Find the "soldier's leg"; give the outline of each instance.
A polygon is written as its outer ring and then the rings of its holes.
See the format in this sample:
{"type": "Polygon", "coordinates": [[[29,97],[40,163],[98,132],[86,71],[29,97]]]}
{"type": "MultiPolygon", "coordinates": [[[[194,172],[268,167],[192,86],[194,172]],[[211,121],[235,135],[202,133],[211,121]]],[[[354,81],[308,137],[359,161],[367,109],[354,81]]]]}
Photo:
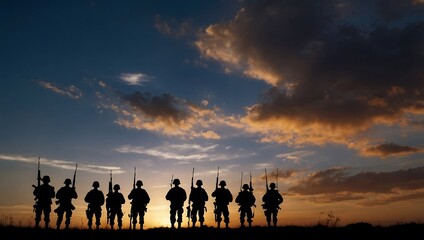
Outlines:
{"type": "Polygon", "coordinates": [[[56,225],[57,229],[60,229],[60,226],[62,222],[63,218],[64,211],[60,208],[58,208],[57,210],[56,208],[57,216],[57,220],[56,225]]]}
{"type": "Polygon", "coordinates": [[[138,215],[138,211],[134,209],[133,211],[132,209],[132,223],[131,221],[130,225],[131,223],[134,230],[136,229],[136,223],[138,222],[137,219],[138,215]]]}
{"type": "Polygon", "coordinates": [[[268,227],[270,227],[271,218],[271,214],[270,209],[269,211],[268,209],[264,211],[266,218],[266,222],[267,220],[268,227]]]}
{"type": "Polygon", "coordinates": [[[41,220],[42,211],[43,212],[41,208],[37,206],[35,210],[35,227],[38,228],[39,226],[39,224],[41,220]]]}
{"type": "Polygon", "coordinates": [[[228,228],[229,220],[229,213],[228,206],[225,206],[223,209],[224,221],[226,225],[226,228],[228,228]]]}
{"type": "Polygon", "coordinates": [[[92,226],[91,228],[92,224],[93,212],[91,209],[87,209],[86,211],[87,223],[89,229],[92,229],[92,226]]]}
{"type": "Polygon", "coordinates": [[[121,230],[122,228],[122,222],[123,214],[122,210],[119,210],[117,213],[118,229],[121,230]]]}
{"type": "Polygon", "coordinates": [[[177,209],[178,220],[177,218],[178,228],[181,228],[181,225],[183,217],[182,218],[183,214],[183,208],[182,206],[177,209]]]}
{"type": "Polygon", "coordinates": [[[244,227],[244,225],[246,213],[242,208],[240,211],[240,219],[241,227],[244,227]]]}
{"type": "Polygon", "coordinates": [[[144,222],[145,211],[147,211],[143,208],[142,208],[139,213],[139,218],[140,230],[144,229],[143,228],[144,222]]]}
{"type": "Polygon", "coordinates": [[[70,209],[66,210],[65,228],[68,229],[69,229],[69,227],[72,215],[72,211],[73,210],[70,209]]]}
{"type": "Polygon", "coordinates": [[[249,225],[249,227],[251,227],[253,214],[252,211],[253,210],[249,207],[247,210],[246,215],[247,213],[247,221],[249,225]]]}
{"type": "Polygon", "coordinates": [[[46,207],[44,210],[44,217],[45,227],[46,229],[49,228],[50,217],[51,209],[50,207],[46,207]]]}
{"type": "Polygon", "coordinates": [[[174,223],[175,225],[176,219],[176,211],[177,211],[175,207],[171,207],[170,210],[170,216],[171,228],[175,228],[174,223]]]}
{"type": "Polygon", "coordinates": [[[192,227],[195,227],[195,225],[197,221],[197,216],[198,212],[199,212],[197,207],[193,207],[191,211],[191,215],[192,227]]]}
{"type": "Polygon", "coordinates": [[[110,214],[110,218],[109,222],[110,220],[111,229],[113,230],[114,228],[116,213],[115,211],[111,211],[110,214]]]}
{"type": "Polygon", "coordinates": [[[273,223],[275,228],[277,224],[277,222],[278,218],[277,220],[278,210],[275,210],[273,213],[273,223]]]}
{"type": "Polygon", "coordinates": [[[202,205],[202,207],[198,209],[198,211],[199,213],[198,212],[199,217],[200,227],[202,227],[204,222],[204,208],[202,205]]]}
{"type": "Polygon", "coordinates": [[[96,226],[96,230],[97,228],[98,230],[101,223],[101,217],[102,213],[101,208],[100,210],[96,210],[94,214],[95,214],[96,222],[95,221],[96,226]]]}

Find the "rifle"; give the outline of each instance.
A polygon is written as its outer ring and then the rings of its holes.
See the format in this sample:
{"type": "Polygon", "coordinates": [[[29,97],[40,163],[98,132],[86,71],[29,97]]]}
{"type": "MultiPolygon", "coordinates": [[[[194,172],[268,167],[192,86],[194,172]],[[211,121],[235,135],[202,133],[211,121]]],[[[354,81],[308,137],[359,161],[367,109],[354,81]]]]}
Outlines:
{"type": "Polygon", "coordinates": [[[113,192],[112,189],[112,170],[110,170],[110,179],[108,187],[108,192],[106,201],[107,217],[107,224],[109,224],[110,214],[111,211],[110,206],[110,197],[113,192]]]}
{"type": "MultiPolygon", "coordinates": [[[[215,199],[214,206],[215,222],[218,222],[218,216],[217,203],[215,199]]],[[[215,190],[215,192],[218,188],[219,172],[219,165],[218,167],[216,179],[215,190]]]]}
{"type": "MultiPolygon", "coordinates": [[[[254,190],[252,186],[252,175],[250,171],[250,176],[249,189],[251,193],[253,190],[254,190]]],[[[254,204],[253,203],[253,207],[252,218],[253,218],[255,213],[255,209],[256,205],[254,204]]]]}
{"type": "Polygon", "coordinates": [[[268,193],[269,189],[268,184],[267,172],[265,167],[265,171],[266,183],[266,190],[268,193]]]}
{"type": "Polygon", "coordinates": [[[191,193],[194,187],[193,185],[194,173],[194,169],[193,167],[192,172],[191,185],[191,189],[190,194],[188,200],[187,213],[188,223],[188,227],[190,227],[191,210],[190,205],[190,199],[191,193]]]}
{"type": "Polygon", "coordinates": [[[277,167],[276,181],[276,190],[278,190],[278,176],[279,172],[277,167]]]}
{"type": "Polygon", "coordinates": [[[250,176],[249,189],[251,192],[254,190],[252,186],[252,175],[250,171],[250,176]]]}
{"type": "Polygon", "coordinates": [[[76,164],[76,166],[73,177],[72,188],[75,189],[75,185],[76,177],[77,168],[78,164],[76,164]]]}
{"type": "MultiPolygon", "coordinates": [[[[40,157],[38,157],[38,168],[37,181],[37,185],[36,187],[33,183],[32,187],[36,188],[35,189],[39,187],[40,187],[41,176],[40,169],[40,157]]],[[[35,196],[34,200],[36,201],[34,205],[33,206],[33,210],[34,212],[37,206],[38,200],[37,196],[35,196]]]]}
{"type": "Polygon", "coordinates": [[[173,180],[173,173],[172,175],[170,184],[170,188],[172,188],[173,180]]]}
{"type": "MultiPolygon", "coordinates": [[[[134,216],[133,210],[134,211],[133,207],[132,205],[131,210],[129,216],[130,220],[130,224],[129,228],[131,231],[132,225],[132,220],[134,216]]],[[[133,190],[135,189],[136,177],[136,167],[134,167],[134,171],[133,186],[133,190]]],[[[133,204],[132,201],[131,204],[133,204]]],[[[135,230],[135,227],[134,228],[135,230]]]]}
{"type": "Polygon", "coordinates": [[[241,172],[241,176],[240,187],[240,192],[244,191],[243,190],[242,186],[243,180],[243,172],[241,172]]]}

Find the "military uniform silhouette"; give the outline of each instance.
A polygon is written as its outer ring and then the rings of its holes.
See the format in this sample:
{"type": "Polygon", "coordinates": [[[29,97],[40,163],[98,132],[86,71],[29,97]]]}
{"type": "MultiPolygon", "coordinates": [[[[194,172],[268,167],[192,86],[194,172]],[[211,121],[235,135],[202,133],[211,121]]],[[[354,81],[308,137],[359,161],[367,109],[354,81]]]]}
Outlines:
{"type": "Polygon", "coordinates": [[[113,188],[115,192],[109,193],[107,199],[110,209],[110,221],[111,229],[114,229],[115,220],[115,216],[117,218],[118,226],[118,227],[121,231],[122,227],[122,216],[123,218],[122,205],[125,203],[125,199],[122,193],[119,192],[120,188],[120,184],[115,184],[113,188]]]}
{"type": "Polygon", "coordinates": [[[96,229],[99,229],[101,216],[102,214],[102,204],[103,206],[105,202],[105,198],[104,195],[102,191],[98,189],[100,185],[98,181],[94,181],[92,185],[93,189],[89,191],[86,195],[84,199],[85,202],[88,203],[88,207],[86,211],[86,215],[88,220],[88,226],[90,230],[92,227],[92,223],[93,215],[95,216],[96,220],[95,225],[96,223],[96,229]]]}
{"type": "Polygon", "coordinates": [[[45,176],[42,178],[43,184],[34,188],[33,193],[34,196],[37,201],[34,206],[36,215],[35,220],[35,227],[37,228],[39,227],[39,223],[41,220],[41,216],[44,212],[44,216],[45,228],[49,227],[51,208],[52,201],[51,199],[55,197],[55,191],[53,186],[49,185],[50,180],[50,176],[45,176]]]}
{"type": "Polygon", "coordinates": [[[174,179],[172,184],[176,185],[168,191],[165,197],[165,198],[171,202],[170,205],[170,215],[171,227],[174,228],[176,227],[174,225],[177,220],[178,225],[178,229],[179,227],[180,229],[182,220],[183,208],[184,203],[187,198],[186,192],[183,188],[179,187],[180,183],[180,179],[174,179]],[[176,220],[176,214],[178,218],[176,220]]]}
{"type": "Polygon", "coordinates": [[[131,210],[133,215],[132,214],[132,219],[133,229],[136,229],[137,217],[139,215],[139,219],[140,229],[143,229],[144,219],[145,212],[147,211],[147,205],[150,201],[150,198],[148,194],[145,189],[142,189],[141,186],[143,186],[143,182],[139,179],[136,184],[137,188],[133,189],[128,196],[128,200],[132,200],[131,204],[132,204],[131,210]]]}
{"type": "Polygon", "coordinates": [[[72,212],[75,208],[72,203],[72,199],[77,199],[78,197],[77,192],[76,194],[75,188],[71,187],[71,181],[69,178],[64,181],[65,186],[61,187],[58,191],[57,190],[56,197],[58,200],[55,202],[60,205],[54,210],[57,214],[57,220],[56,225],[58,230],[59,229],[63,219],[63,216],[66,212],[65,227],[67,230],[69,227],[70,222],[72,214],[72,212]]]}
{"type": "Polygon", "coordinates": [[[216,210],[216,220],[218,224],[218,228],[220,228],[220,223],[222,220],[221,215],[225,216],[224,217],[224,221],[226,225],[226,228],[228,228],[229,220],[229,215],[228,204],[233,201],[233,197],[231,193],[228,189],[225,188],[226,184],[226,182],[222,180],[219,184],[220,188],[215,189],[215,191],[210,195],[215,198],[216,210]]]}
{"type": "Polygon", "coordinates": [[[199,217],[199,222],[201,227],[203,226],[204,218],[205,206],[205,202],[208,201],[208,196],[205,190],[201,187],[204,183],[200,180],[196,181],[197,188],[192,187],[189,197],[189,201],[192,202],[191,218],[192,220],[192,227],[195,227],[195,225],[197,221],[197,214],[199,217]]]}
{"type": "Polygon", "coordinates": [[[279,192],[274,188],[276,187],[275,183],[271,183],[270,185],[270,189],[266,192],[262,198],[262,201],[265,203],[262,205],[265,210],[266,222],[267,220],[268,226],[271,226],[271,218],[272,216],[273,226],[275,227],[277,223],[277,217],[279,208],[280,209],[279,205],[283,202],[283,198],[279,192]]]}
{"type": "Polygon", "coordinates": [[[255,204],[256,199],[253,194],[249,189],[249,185],[248,184],[244,184],[243,186],[243,190],[239,192],[238,196],[236,197],[235,202],[239,204],[240,206],[239,210],[240,214],[240,219],[241,227],[244,227],[244,223],[247,215],[247,221],[249,225],[250,228],[251,226],[253,216],[252,209],[251,207],[256,205],[255,204]]]}

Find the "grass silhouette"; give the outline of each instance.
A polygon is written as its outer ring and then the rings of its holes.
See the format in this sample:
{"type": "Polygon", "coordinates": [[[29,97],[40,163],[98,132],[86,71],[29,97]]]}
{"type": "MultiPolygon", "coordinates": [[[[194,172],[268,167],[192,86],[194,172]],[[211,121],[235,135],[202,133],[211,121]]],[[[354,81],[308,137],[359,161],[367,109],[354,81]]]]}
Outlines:
{"type": "Polygon", "coordinates": [[[157,228],[142,230],[118,230],[102,229],[98,230],[78,229],[61,230],[51,229],[38,229],[26,227],[6,226],[0,226],[0,233],[3,239],[17,240],[44,239],[88,239],[92,240],[127,239],[157,240],[162,239],[188,240],[192,239],[201,240],[262,240],[286,239],[287,240],[319,239],[326,240],[360,240],[371,239],[376,240],[380,239],[384,240],[393,239],[407,239],[420,240],[424,239],[424,224],[411,223],[394,225],[385,227],[379,226],[374,226],[368,223],[361,222],[341,227],[331,227],[320,225],[307,227],[299,226],[286,226],[273,228],[263,227],[241,228],[219,229],[212,227],[171,229],[169,228],[157,228]]]}

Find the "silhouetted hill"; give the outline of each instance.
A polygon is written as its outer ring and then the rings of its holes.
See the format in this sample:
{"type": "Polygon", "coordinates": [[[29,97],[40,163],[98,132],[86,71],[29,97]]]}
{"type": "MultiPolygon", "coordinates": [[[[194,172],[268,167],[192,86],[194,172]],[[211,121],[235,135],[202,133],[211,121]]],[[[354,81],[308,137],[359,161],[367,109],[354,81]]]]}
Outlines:
{"type": "Polygon", "coordinates": [[[418,224],[414,223],[406,224],[402,224],[386,227],[375,226],[365,223],[349,224],[344,227],[335,227],[315,226],[311,227],[289,226],[274,228],[259,227],[230,229],[202,228],[189,229],[185,228],[179,229],[159,228],[143,230],[110,230],[106,229],[96,230],[80,230],[76,229],[66,230],[42,229],[11,227],[0,227],[1,235],[2,239],[18,240],[47,239],[51,239],[64,240],[68,239],[79,240],[102,240],[117,239],[129,240],[133,239],[148,240],[160,240],[164,239],[183,240],[188,240],[192,239],[201,240],[268,240],[280,239],[289,240],[301,240],[306,239],[321,240],[363,240],[368,239],[376,240],[407,239],[420,240],[424,239],[424,224],[418,224]]]}

